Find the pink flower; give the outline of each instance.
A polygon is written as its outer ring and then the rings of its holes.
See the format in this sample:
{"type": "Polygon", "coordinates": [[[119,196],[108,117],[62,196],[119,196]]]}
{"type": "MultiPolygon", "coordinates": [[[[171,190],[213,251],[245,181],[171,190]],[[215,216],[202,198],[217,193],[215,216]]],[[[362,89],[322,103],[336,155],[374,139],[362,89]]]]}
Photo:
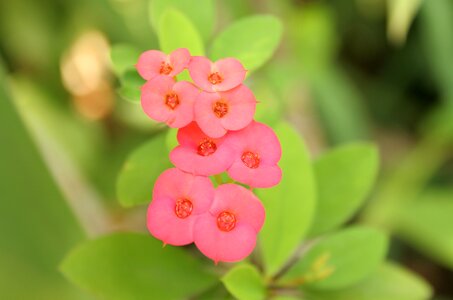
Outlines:
{"type": "Polygon", "coordinates": [[[146,51],[139,56],[138,62],[136,66],[138,72],[144,79],[149,80],[153,79],[160,75],[168,76],[172,77],[177,75],[185,69],[190,61],[191,57],[189,51],[184,48],[180,48],[175,50],[168,55],[160,51],[156,50],[152,50],[146,51]]]}
{"type": "Polygon", "coordinates": [[[257,197],[249,190],[241,186],[233,184],[225,184],[218,187],[215,192],[215,197],[211,207],[208,212],[200,216],[197,220],[194,227],[194,241],[199,250],[205,255],[216,262],[222,261],[227,262],[233,262],[241,260],[248,256],[254,249],[256,242],[256,237],[263,225],[265,217],[265,211],[263,206],[257,197]]]}
{"type": "Polygon", "coordinates": [[[165,122],[169,126],[175,128],[181,128],[193,121],[193,107],[195,98],[199,95],[199,90],[192,84],[186,81],[175,82],[173,78],[164,76],[160,76],[150,81],[149,81],[142,86],[141,100],[141,104],[145,113],[151,118],[160,122],[165,122]]]}
{"type": "Polygon", "coordinates": [[[253,187],[264,188],[274,186],[280,182],[282,174],[281,170],[277,164],[281,157],[281,147],[277,137],[271,128],[264,124],[254,121],[243,130],[237,132],[233,132],[229,135],[227,143],[236,150],[236,155],[235,160],[232,165],[227,171],[230,177],[235,180],[253,187]]]}
{"type": "Polygon", "coordinates": [[[241,84],[245,78],[246,71],[242,65],[237,59],[229,58],[221,59],[214,63],[207,58],[202,56],[193,56],[189,64],[188,69],[191,77],[196,85],[207,92],[222,91],[227,91],[241,84]]]}
{"type": "Polygon", "coordinates": [[[207,177],[195,176],[181,171],[174,168],[165,171],[160,175],[155,184],[153,192],[153,199],[148,208],[147,221],[147,226],[149,231],[153,236],[167,244],[178,246],[193,243],[193,230],[194,224],[198,217],[207,212],[212,203],[214,196],[214,188],[211,182],[207,177]]]}
{"type": "Polygon", "coordinates": [[[214,92],[216,93],[201,92],[196,100],[194,107],[195,120],[204,133],[211,137],[216,138],[220,137],[226,134],[228,130],[239,130],[245,127],[252,121],[256,106],[256,100],[252,92],[245,85],[241,85],[233,89],[225,92],[214,92]]]}
{"type": "Polygon", "coordinates": [[[185,127],[178,130],[177,138],[180,145],[173,149],[170,155],[170,160],[175,166],[184,171],[197,175],[209,176],[221,173],[227,170],[231,165],[234,159],[234,152],[229,145],[225,143],[225,137],[215,139],[210,137],[203,133],[195,122],[193,122],[185,127]]]}

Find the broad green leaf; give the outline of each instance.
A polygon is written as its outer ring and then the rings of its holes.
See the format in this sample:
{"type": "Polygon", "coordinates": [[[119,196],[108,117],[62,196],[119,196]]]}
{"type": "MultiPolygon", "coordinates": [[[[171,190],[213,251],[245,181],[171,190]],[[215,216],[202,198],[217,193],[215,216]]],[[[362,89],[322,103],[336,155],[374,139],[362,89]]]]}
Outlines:
{"type": "Polygon", "coordinates": [[[117,75],[122,75],[127,69],[132,69],[137,62],[141,51],[132,45],[128,44],[118,44],[112,46],[110,53],[110,57],[112,64],[113,68],[117,75]]]}
{"type": "Polygon", "coordinates": [[[61,264],[61,270],[68,279],[79,286],[91,292],[102,299],[120,300],[151,299],[182,299],[201,292],[211,286],[215,281],[215,277],[205,271],[199,261],[178,248],[169,246],[163,248],[161,242],[148,235],[133,233],[117,233],[94,240],[88,241],[71,251],[61,264]]]}
{"type": "Polygon", "coordinates": [[[387,0],[388,15],[387,22],[387,34],[390,41],[398,45],[405,43],[407,35],[409,31],[411,25],[416,16],[419,9],[422,3],[422,0],[387,0]]]}
{"type": "Polygon", "coordinates": [[[426,190],[419,199],[409,204],[401,210],[396,220],[395,228],[396,234],[410,243],[419,250],[425,253],[435,260],[453,269],[453,194],[453,189],[447,189],[443,190],[426,190]]]}
{"type": "Polygon", "coordinates": [[[305,145],[300,136],[289,124],[281,123],[276,126],[276,133],[280,140],[282,147],[282,157],[279,164],[282,169],[283,174],[281,184],[269,189],[261,189],[257,191],[258,195],[262,201],[266,209],[266,221],[260,235],[261,252],[263,257],[266,274],[271,275],[275,274],[293,254],[302,241],[308,230],[311,223],[315,205],[315,183],[309,155],[305,145]]]}
{"type": "Polygon", "coordinates": [[[260,300],[265,299],[266,295],[266,289],[264,281],[259,272],[254,266],[247,264],[242,264],[236,266],[227,273],[222,279],[222,281],[229,292],[239,300],[260,300]]]}
{"type": "Polygon", "coordinates": [[[141,88],[145,81],[137,72],[135,69],[126,69],[120,77],[121,86],[118,90],[119,95],[126,100],[130,101],[134,103],[139,103],[141,98],[140,99],[141,93],[141,88]]]}
{"type": "Polygon", "coordinates": [[[350,218],[364,201],[376,178],[378,167],[378,152],[374,145],[366,143],[354,143],[335,148],[323,155],[314,162],[314,170],[317,186],[317,205],[315,215],[311,229],[312,236],[329,231],[341,225],[350,218]]]}
{"type": "Polygon", "coordinates": [[[1,56],[0,58],[0,136],[1,140],[0,153],[0,189],[1,193],[0,208],[0,299],[66,299],[70,300],[83,299],[83,294],[66,282],[57,269],[58,263],[65,253],[79,241],[85,237],[78,223],[49,172],[48,168],[18,113],[13,98],[9,95],[10,82],[4,71],[1,56]]]}
{"type": "Polygon", "coordinates": [[[269,15],[257,15],[242,19],[237,21],[220,33],[213,42],[210,55],[213,60],[217,60],[221,58],[232,57],[239,59],[246,69],[250,71],[257,69],[270,59],[278,46],[282,35],[282,23],[276,18],[269,15]]]}
{"type": "Polygon", "coordinates": [[[397,265],[390,263],[384,263],[379,269],[366,279],[355,285],[349,288],[332,291],[306,291],[307,299],[314,300],[384,300],[426,300],[431,299],[432,291],[430,287],[424,280],[413,273],[397,265]]]}
{"type": "Polygon", "coordinates": [[[316,289],[329,290],[344,288],[352,285],[369,276],[381,263],[384,259],[387,251],[388,240],[385,234],[373,228],[361,226],[356,226],[345,229],[329,235],[322,239],[313,246],[307,252],[288,272],[282,279],[282,282],[299,282],[305,286],[316,289]]]}
{"type": "Polygon", "coordinates": [[[171,168],[168,156],[168,151],[165,142],[166,137],[163,132],[151,138],[151,140],[133,152],[126,161],[119,175],[117,182],[117,195],[120,203],[126,207],[148,203],[151,201],[152,192],[154,183],[158,176],[166,169],[171,168]]]}
{"type": "Polygon", "coordinates": [[[190,20],[180,11],[173,9],[167,9],[162,15],[159,24],[158,35],[160,47],[164,52],[169,53],[178,48],[186,48],[190,50],[191,55],[204,55],[204,47],[203,42],[199,33],[190,20]]]}
{"type": "Polygon", "coordinates": [[[150,5],[149,7],[151,24],[156,31],[159,32],[159,21],[161,17],[168,8],[173,8],[183,12],[194,25],[200,33],[204,40],[207,40],[211,35],[216,22],[215,9],[215,0],[150,0],[150,5]]]}

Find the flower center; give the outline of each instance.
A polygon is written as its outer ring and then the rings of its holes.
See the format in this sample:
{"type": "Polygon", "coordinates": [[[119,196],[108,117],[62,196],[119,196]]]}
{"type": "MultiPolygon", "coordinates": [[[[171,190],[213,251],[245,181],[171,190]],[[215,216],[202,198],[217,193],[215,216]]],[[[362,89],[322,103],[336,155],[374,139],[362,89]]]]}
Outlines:
{"type": "Polygon", "coordinates": [[[198,147],[197,149],[197,153],[202,156],[208,156],[213,154],[217,149],[217,148],[216,144],[212,140],[205,138],[200,142],[198,147]]]}
{"type": "Polygon", "coordinates": [[[169,75],[172,71],[173,69],[171,65],[165,62],[162,62],[161,65],[159,72],[161,74],[165,75],[169,75]]]}
{"type": "Polygon", "coordinates": [[[255,169],[259,167],[260,163],[260,156],[256,153],[249,151],[243,153],[241,159],[244,164],[245,165],[250,168],[255,169]]]}
{"type": "Polygon", "coordinates": [[[222,211],[218,216],[217,221],[217,225],[220,230],[223,231],[228,232],[235,228],[236,222],[236,218],[234,214],[227,211],[222,211]]]}
{"type": "Polygon", "coordinates": [[[218,118],[221,118],[225,116],[228,112],[228,104],[221,100],[216,102],[213,105],[213,111],[218,118]]]}
{"type": "Polygon", "coordinates": [[[221,83],[223,80],[222,76],[217,72],[213,72],[215,73],[211,73],[208,77],[208,81],[212,84],[215,85],[221,83]]]}
{"type": "Polygon", "coordinates": [[[181,198],[177,200],[175,206],[175,213],[177,217],[182,219],[186,218],[191,215],[193,209],[193,205],[191,201],[187,199],[183,198],[181,198]]]}
{"type": "Polygon", "coordinates": [[[165,97],[165,103],[170,109],[174,110],[180,103],[178,95],[173,92],[169,92],[165,97]]]}

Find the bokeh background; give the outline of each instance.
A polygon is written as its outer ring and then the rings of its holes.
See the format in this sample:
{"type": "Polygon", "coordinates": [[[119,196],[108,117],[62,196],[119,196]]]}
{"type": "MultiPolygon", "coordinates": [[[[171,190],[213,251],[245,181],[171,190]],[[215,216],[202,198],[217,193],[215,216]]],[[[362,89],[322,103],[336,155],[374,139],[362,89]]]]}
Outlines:
{"type": "MultiPolygon", "coordinates": [[[[258,97],[269,108],[259,117],[271,124],[282,117],[294,124],[305,140],[313,157],[335,145],[358,140],[368,140],[376,143],[380,151],[381,163],[379,179],[369,200],[352,222],[361,222],[382,228],[392,235],[390,257],[418,273],[433,286],[436,300],[453,298],[453,0],[337,0],[333,1],[299,0],[217,0],[216,33],[232,21],[251,14],[271,14],[280,18],[284,25],[283,41],[272,60],[253,74],[249,81],[258,97]]],[[[119,84],[110,60],[111,45],[130,43],[142,50],[158,48],[157,38],[150,25],[147,0],[1,0],[0,8],[0,299],[92,299],[89,295],[67,282],[58,270],[58,264],[67,252],[80,241],[109,232],[123,230],[144,231],[144,208],[125,209],[118,204],[115,186],[118,174],[128,154],[151,136],[162,131],[163,127],[148,120],[142,112],[140,106],[122,99],[117,92],[119,84]]]]}

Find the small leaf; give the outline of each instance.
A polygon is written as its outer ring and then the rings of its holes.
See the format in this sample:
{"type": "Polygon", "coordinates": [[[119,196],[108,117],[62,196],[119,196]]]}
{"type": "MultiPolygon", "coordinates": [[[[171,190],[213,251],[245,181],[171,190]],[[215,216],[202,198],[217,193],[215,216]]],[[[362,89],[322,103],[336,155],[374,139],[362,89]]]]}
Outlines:
{"type": "Polygon", "coordinates": [[[305,291],[304,294],[311,300],[329,300],[333,299],[338,300],[401,300],[424,300],[431,299],[432,291],[430,287],[424,280],[413,273],[397,265],[390,263],[384,263],[379,269],[366,279],[355,285],[349,288],[332,291],[305,291]]]}
{"type": "Polygon", "coordinates": [[[278,19],[272,16],[264,15],[258,15],[239,20],[220,33],[213,42],[211,50],[211,58],[214,60],[227,57],[233,57],[239,59],[247,70],[251,71],[256,69],[263,65],[266,61],[270,59],[278,46],[282,35],[282,24],[278,19]]]}
{"type": "Polygon", "coordinates": [[[401,210],[396,220],[395,228],[396,234],[410,243],[415,247],[437,261],[448,267],[453,269],[453,194],[453,189],[447,189],[443,190],[426,190],[419,199],[411,203],[401,210]]]}
{"type": "Polygon", "coordinates": [[[211,36],[215,23],[215,2],[212,0],[150,0],[150,18],[151,24],[156,31],[159,32],[159,21],[164,12],[168,9],[171,8],[177,9],[185,14],[199,31],[202,37],[206,40],[211,36]]]}
{"type": "Polygon", "coordinates": [[[127,44],[116,44],[118,45],[113,45],[111,49],[110,56],[113,67],[116,74],[119,75],[123,74],[126,70],[134,68],[134,66],[137,62],[141,51],[135,47],[131,45],[127,44]]]}
{"type": "Polygon", "coordinates": [[[229,292],[235,297],[240,300],[260,300],[266,298],[266,290],[265,286],[264,281],[257,269],[254,266],[246,264],[236,266],[227,273],[222,279],[222,281],[229,292]]]}
{"type": "Polygon", "coordinates": [[[169,246],[163,248],[161,242],[147,235],[132,233],[118,233],[86,242],[73,250],[64,260],[61,265],[61,270],[68,279],[79,286],[91,292],[102,299],[122,300],[145,299],[181,299],[200,292],[210,287],[215,281],[215,277],[203,270],[202,265],[196,260],[180,249],[169,246]]]}
{"type": "Polygon", "coordinates": [[[117,182],[117,195],[120,203],[126,207],[148,203],[151,201],[152,192],[154,183],[158,176],[166,169],[172,168],[168,158],[168,151],[165,145],[166,134],[162,133],[154,137],[148,142],[134,151],[126,161],[119,175],[117,182]]]}
{"type": "Polygon", "coordinates": [[[387,22],[387,34],[390,41],[397,45],[402,45],[405,41],[411,25],[417,14],[422,3],[422,0],[387,0],[388,15],[387,22]]]}
{"type": "Polygon", "coordinates": [[[356,211],[365,199],[375,181],[378,168],[378,152],[374,145],[366,143],[354,143],[336,148],[328,152],[315,161],[314,168],[318,191],[318,201],[313,224],[311,230],[311,235],[314,236],[331,230],[339,226],[348,220],[356,211]]]}
{"type": "Polygon", "coordinates": [[[265,266],[266,274],[271,275],[275,274],[295,251],[302,241],[311,223],[313,213],[315,204],[315,184],[311,165],[307,149],[299,135],[291,126],[285,123],[280,123],[276,128],[276,133],[280,140],[282,147],[282,158],[279,164],[282,169],[283,175],[281,183],[274,188],[258,190],[257,192],[266,209],[266,221],[260,235],[260,240],[261,250],[265,266]]]}
{"type": "Polygon", "coordinates": [[[192,56],[193,55],[204,55],[204,47],[203,42],[199,33],[192,23],[184,14],[177,10],[173,9],[167,9],[162,15],[159,24],[158,36],[160,46],[163,52],[169,53],[178,48],[188,48],[192,56]]]}
{"type": "Polygon", "coordinates": [[[141,87],[146,81],[139,75],[135,69],[129,69],[124,71],[120,78],[121,87],[118,90],[119,95],[126,100],[136,103],[139,103],[141,98],[141,87]]]}
{"type": "Polygon", "coordinates": [[[294,281],[299,282],[305,286],[316,289],[337,289],[347,287],[353,285],[372,273],[381,263],[385,257],[388,244],[388,239],[383,233],[375,229],[361,226],[357,226],[339,231],[324,238],[314,245],[288,272],[282,279],[283,282],[289,282],[294,281]]]}

